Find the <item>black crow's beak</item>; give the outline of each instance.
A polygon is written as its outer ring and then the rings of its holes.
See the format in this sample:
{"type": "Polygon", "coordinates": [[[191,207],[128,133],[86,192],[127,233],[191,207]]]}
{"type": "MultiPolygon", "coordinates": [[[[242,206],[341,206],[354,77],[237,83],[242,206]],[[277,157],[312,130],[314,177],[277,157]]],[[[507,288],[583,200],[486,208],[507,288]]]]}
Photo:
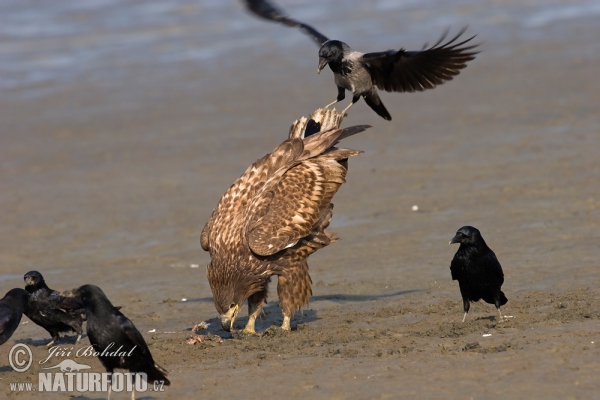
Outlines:
{"type": "Polygon", "coordinates": [[[449,244],[460,243],[460,239],[459,239],[458,235],[457,235],[452,238],[452,239],[449,243],[449,244]]]}
{"type": "Polygon", "coordinates": [[[28,276],[26,277],[24,278],[26,279],[24,279],[27,286],[32,285],[36,284],[35,283],[32,277],[28,276]]]}
{"type": "Polygon", "coordinates": [[[327,59],[323,58],[324,57],[319,57],[319,62],[317,74],[318,73],[319,75],[322,70],[327,64],[328,63],[327,59]]]}

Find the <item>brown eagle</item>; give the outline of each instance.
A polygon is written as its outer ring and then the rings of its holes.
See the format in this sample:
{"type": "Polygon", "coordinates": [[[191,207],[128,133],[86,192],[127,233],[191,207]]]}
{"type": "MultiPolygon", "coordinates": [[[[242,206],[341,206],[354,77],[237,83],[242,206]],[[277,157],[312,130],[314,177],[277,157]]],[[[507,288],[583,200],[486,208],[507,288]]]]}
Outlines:
{"type": "Polygon", "coordinates": [[[360,151],[333,147],[342,139],[363,131],[370,126],[356,126],[339,130],[342,116],[334,110],[319,109],[308,118],[302,118],[293,124],[288,138],[271,153],[254,162],[223,196],[202,231],[201,247],[210,253],[211,260],[207,267],[207,276],[213,295],[215,306],[220,315],[223,329],[229,331],[233,328],[236,317],[244,301],[248,300],[249,319],[244,331],[255,334],[255,320],[261,313],[267,297],[268,285],[273,274],[278,277],[277,291],[284,318],[281,329],[290,330],[290,318],[307,303],[312,293],[307,261],[309,255],[337,239],[326,230],[332,215],[332,198],[344,182],[347,171],[347,159],[362,152],[360,151]]]}

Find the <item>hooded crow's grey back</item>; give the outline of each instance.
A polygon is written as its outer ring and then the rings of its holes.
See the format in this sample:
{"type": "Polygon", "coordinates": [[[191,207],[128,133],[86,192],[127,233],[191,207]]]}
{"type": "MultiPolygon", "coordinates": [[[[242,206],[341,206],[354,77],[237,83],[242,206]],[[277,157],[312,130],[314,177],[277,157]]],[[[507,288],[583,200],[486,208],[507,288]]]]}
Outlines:
{"type": "Polygon", "coordinates": [[[272,4],[264,0],[245,0],[246,7],[257,16],[292,27],[298,27],[307,34],[320,46],[318,72],[328,65],[333,72],[338,91],[337,99],[325,107],[328,107],[344,99],[346,90],[353,92],[352,102],[343,110],[342,115],[362,96],[366,102],[378,115],[387,120],[392,119],[379,97],[375,87],[390,92],[413,92],[431,89],[451,79],[467,66],[467,62],[473,60],[478,52],[472,50],[478,45],[467,45],[475,36],[462,40],[458,40],[467,28],[464,28],[451,39],[442,44],[448,33],[447,30],[433,46],[418,51],[390,50],[381,52],[363,53],[354,50],[344,42],[329,39],[312,27],[288,17],[272,4]]]}
{"type": "Polygon", "coordinates": [[[6,294],[0,301],[0,345],[6,342],[12,335],[19,325],[26,306],[29,295],[25,290],[19,288],[15,288],[6,293],[6,294]]]}
{"type": "Polygon", "coordinates": [[[479,230],[470,226],[464,226],[457,231],[450,243],[460,243],[460,246],[453,259],[450,266],[452,280],[458,280],[464,308],[463,323],[470,308],[470,302],[475,302],[481,299],[488,303],[495,305],[502,321],[502,315],[499,308],[508,301],[501,289],[504,279],[502,268],[494,252],[489,248],[481,235],[479,230]]]}

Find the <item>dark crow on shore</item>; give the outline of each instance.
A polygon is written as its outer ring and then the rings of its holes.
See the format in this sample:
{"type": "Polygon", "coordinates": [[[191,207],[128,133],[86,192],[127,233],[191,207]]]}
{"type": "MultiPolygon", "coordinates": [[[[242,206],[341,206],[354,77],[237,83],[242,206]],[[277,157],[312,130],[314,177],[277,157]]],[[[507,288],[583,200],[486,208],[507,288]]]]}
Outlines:
{"type": "Polygon", "coordinates": [[[470,302],[475,302],[481,299],[490,304],[494,304],[499,312],[500,322],[503,318],[500,307],[509,301],[501,290],[504,279],[502,268],[493,251],[487,246],[478,229],[470,226],[463,226],[457,232],[450,242],[461,244],[450,265],[452,280],[458,280],[465,312],[462,323],[464,322],[470,307],[470,302]]]}
{"type": "Polygon", "coordinates": [[[112,304],[100,288],[93,285],[85,285],[73,291],[73,297],[65,299],[60,307],[71,308],[84,307],[87,317],[86,330],[88,337],[96,352],[101,353],[98,357],[108,373],[112,374],[115,369],[125,369],[133,373],[146,373],[148,382],[161,382],[165,385],[170,385],[170,381],[166,377],[167,371],[155,363],[144,339],[134,324],[117,309],[112,304]]]}
{"type": "Polygon", "coordinates": [[[0,301],[0,345],[5,343],[12,335],[19,325],[26,306],[29,295],[25,290],[19,288],[15,288],[6,293],[6,294],[0,301]]]}
{"type": "Polygon", "coordinates": [[[433,88],[450,80],[467,66],[467,62],[473,60],[478,52],[472,50],[478,45],[464,46],[476,36],[463,40],[458,38],[466,31],[465,27],[453,38],[442,44],[448,32],[444,33],[440,39],[432,46],[428,48],[426,43],[420,51],[390,50],[381,52],[363,53],[354,50],[344,42],[329,39],[311,26],[288,17],[276,7],[265,0],[245,0],[246,8],[259,17],[293,27],[298,27],[308,35],[320,46],[319,55],[318,74],[328,64],[333,73],[338,90],[337,99],[325,107],[327,108],[344,99],[346,90],[353,92],[352,102],[343,110],[342,115],[362,96],[366,102],[378,115],[387,120],[392,119],[379,97],[375,86],[388,92],[415,92],[433,88]]]}
{"type": "Polygon", "coordinates": [[[64,299],[64,295],[57,291],[51,289],[47,286],[41,273],[37,271],[30,271],[24,275],[25,289],[30,295],[27,307],[25,313],[33,322],[47,330],[51,336],[51,340],[47,347],[51,346],[60,338],[60,333],[75,332],[78,336],[75,343],[80,341],[83,332],[82,327],[84,317],[80,311],[75,310],[65,311],[56,306],[64,299]]]}

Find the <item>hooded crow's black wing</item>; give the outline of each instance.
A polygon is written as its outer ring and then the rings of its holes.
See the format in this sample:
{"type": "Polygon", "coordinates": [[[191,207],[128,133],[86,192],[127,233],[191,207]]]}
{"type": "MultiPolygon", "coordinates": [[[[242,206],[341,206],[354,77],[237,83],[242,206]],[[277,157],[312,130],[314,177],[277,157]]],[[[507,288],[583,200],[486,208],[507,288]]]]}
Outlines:
{"type": "Polygon", "coordinates": [[[308,25],[288,17],[280,10],[270,3],[264,0],[245,0],[244,2],[249,10],[256,15],[264,19],[284,24],[290,27],[297,27],[304,31],[308,35],[320,46],[324,44],[329,39],[312,27],[308,25]]]}
{"type": "Polygon", "coordinates": [[[373,82],[379,89],[391,92],[414,92],[433,88],[447,81],[451,80],[465,67],[467,62],[473,60],[478,52],[472,51],[477,45],[464,46],[476,36],[473,36],[463,41],[456,43],[457,39],[463,34],[466,28],[463,28],[456,36],[444,44],[439,45],[446,38],[447,32],[431,47],[420,51],[390,50],[382,52],[364,54],[360,61],[370,73],[373,82]]]}

